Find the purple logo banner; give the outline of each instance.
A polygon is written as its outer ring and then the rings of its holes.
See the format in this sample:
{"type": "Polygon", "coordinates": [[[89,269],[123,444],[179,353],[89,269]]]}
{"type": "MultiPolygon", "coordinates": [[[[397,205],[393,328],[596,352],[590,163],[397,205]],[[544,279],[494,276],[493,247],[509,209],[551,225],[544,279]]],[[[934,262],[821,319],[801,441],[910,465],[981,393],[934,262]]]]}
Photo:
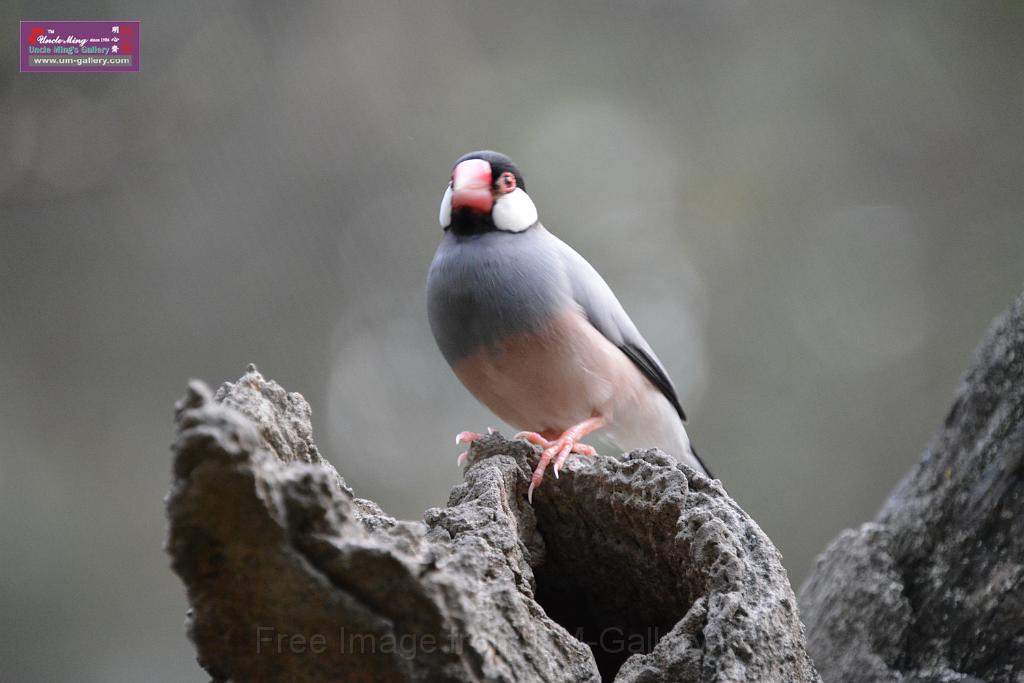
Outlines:
{"type": "Polygon", "coordinates": [[[139,49],[140,21],[43,21],[20,21],[20,72],[139,72],[139,49]]]}

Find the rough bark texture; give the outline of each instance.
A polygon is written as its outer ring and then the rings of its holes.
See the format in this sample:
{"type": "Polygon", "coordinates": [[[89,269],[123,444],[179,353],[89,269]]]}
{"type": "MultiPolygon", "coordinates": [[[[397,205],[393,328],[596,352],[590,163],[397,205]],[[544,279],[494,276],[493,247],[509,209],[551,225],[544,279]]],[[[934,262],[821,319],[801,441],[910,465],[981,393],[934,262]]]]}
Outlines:
{"type": "Polygon", "coordinates": [[[519,681],[819,681],[806,651],[795,599],[775,546],[719,485],[655,451],[637,451],[623,458],[572,459],[558,480],[549,475],[531,505],[526,502],[527,475],[538,454],[531,446],[493,434],[474,443],[464,483],[453,488],[447,506],[426,511],[423,522],[396,521],[371,502],[357,498],[312,442],[309,405],[251,369],[235,384],[225,384],[214,397],[202,383],[193,382],[177,409],[174,479],[167,503],[170,524],[168,549],[190,599],[189,631],[202,665],[217,680],[256,681],[519,681]]]}
{"type": "Polygon", "coordinates": [[[1024,486],[1024,295],[996,322],[960,388],[944,427],[919,463],[899,485],[874,522],[842,533],[825,551],[801,592],[800,603],[808,630],[810,650],[825,681],[1024,682],[1024,486]]]}

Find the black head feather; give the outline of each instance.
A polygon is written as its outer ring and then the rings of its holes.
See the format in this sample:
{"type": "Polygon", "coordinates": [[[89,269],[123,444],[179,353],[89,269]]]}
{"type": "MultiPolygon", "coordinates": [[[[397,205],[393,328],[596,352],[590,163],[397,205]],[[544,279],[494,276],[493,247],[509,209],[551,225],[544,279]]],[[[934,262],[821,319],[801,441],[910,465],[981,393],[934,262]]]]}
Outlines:
{"type": "Polygon", "coordinates": [[[486,161],[491,165],[492,171],[492,179],[496,180],[506,171],[510,172],[514,175],[518,187],[526,191],[523,177],[519,169],[513,161],[507,156],[501,153],[490,150],[482,150],[468,153],[457,159],[453,165],[453,168],[463,161],[474,159],[480,159],[486,161]]]}

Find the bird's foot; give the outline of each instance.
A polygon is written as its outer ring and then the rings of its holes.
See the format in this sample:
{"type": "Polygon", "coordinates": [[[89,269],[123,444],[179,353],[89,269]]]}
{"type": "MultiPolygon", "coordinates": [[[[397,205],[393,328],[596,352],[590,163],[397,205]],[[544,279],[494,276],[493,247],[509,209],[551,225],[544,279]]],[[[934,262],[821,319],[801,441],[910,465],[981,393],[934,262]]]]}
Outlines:
{"type": "Polygon", "coordinates": [[[549,439],[541,434],[534,432],[520,432],[513,437],[543,447],[543,451],[537,466],[533,473],[528,491],[528,499],[532,504],[532,493],[542,482],[547,466],[554,460],[553,468],[556,479],[570,453],[588,456],[596,455],[596,451],[592,446],[578,442],[584,436],[604,426],[605,420],[601,417],[593,417],[570,428],[554,439],[549,439]]]}
{"type": "MultiPolygon", "coordinates": [[[[484,435],[469,431],[463,431],[456,435],[455,441],[456,445],[466,443],[470,443],[482,437],[484,435]]],[[[469,452],[468,450],[461,453],[457,459],[457,466],[462,467],[469,461],[469,452]]],[[[496,430],[492,427],[488,427],[488,434],[493,434],[496,430]]]]}
{"type": "MultiPolygon", "coordinates": [[[[536,432],[524,431],[518,433],[512,438],[522,440],[541,447],[546,450],[554,447],[559,444],[560,436],[553,439],[549,439],[536,432]]],[[[591,456],[596,454],[596,450],[592,447],[581,442],[573,443],[569,452],[587,456],[591,456]]],[[[560,466],[556,460],[556,465],[560,466]]]]}

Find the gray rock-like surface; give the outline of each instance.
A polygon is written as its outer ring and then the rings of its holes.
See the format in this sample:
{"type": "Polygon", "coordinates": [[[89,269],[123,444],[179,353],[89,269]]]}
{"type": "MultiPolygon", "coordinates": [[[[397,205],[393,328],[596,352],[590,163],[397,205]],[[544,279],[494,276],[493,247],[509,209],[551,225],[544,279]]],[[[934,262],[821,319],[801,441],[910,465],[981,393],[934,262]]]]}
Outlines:
{"type": "Polygon", "coordinates": [[[1024,683],[1024,426],[1024,295],[995,323],[962,384],[944,426],[918,464],[899,485],[874,522],[842,533],[825,551],[801,592],[800,603],[809,635],[809,647],[825,682],[866,682],[886,681],[1024,683]]]}
{"type": "Polygon", "coordinates": [[[224,385],[215,395],[197,381],[178,405],[173,481],[167,504],[170,528],[167,546],[192,606],[187,626],[203,667],[218,681],[291,681],[819,681],[806,650],[796,602],[775,546],[719,485],[655,451],[636,451],[625,458],[573,458],[557,480],[549,475],[529,505],[525,496],[535,448],[494,434],[474,443],[464,483],[453,489],[447,506],[426,511],[423,522],[395,521],[372,502],[358,499],[312,442],[309,405],[251,369],[236,383],[224,385]]]}

